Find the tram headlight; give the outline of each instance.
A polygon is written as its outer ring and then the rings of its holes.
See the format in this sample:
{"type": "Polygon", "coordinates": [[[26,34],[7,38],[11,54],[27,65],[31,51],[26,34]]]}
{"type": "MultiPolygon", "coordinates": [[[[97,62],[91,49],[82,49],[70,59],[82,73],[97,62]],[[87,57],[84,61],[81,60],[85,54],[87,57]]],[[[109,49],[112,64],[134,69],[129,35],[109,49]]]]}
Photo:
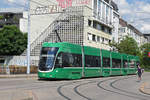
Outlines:
{"type": "Polygon", "coordinates": [[[52,77],[52,75],[49,76],[52,77]]]}

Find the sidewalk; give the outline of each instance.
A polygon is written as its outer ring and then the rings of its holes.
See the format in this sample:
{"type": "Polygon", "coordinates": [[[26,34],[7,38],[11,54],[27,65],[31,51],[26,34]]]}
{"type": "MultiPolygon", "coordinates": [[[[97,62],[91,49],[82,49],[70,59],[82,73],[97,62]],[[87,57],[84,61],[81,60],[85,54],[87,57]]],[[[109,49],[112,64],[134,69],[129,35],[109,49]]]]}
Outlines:
{"type": "Polygon", "coordinates": [[[1,75],[0,73],[0,78],[38,78],[37,74],[28,74],[30,75],[26,74],[14,74],[12,75],[13,74],[9,75],[5,74],[7,75],[3,74],[1,75]]]}
{"type": "Polygon", "coordinates": [[[146,94],[150,95],[150,82],[144,82],[141,86],[139,90],[143,93],[146,94]]]}

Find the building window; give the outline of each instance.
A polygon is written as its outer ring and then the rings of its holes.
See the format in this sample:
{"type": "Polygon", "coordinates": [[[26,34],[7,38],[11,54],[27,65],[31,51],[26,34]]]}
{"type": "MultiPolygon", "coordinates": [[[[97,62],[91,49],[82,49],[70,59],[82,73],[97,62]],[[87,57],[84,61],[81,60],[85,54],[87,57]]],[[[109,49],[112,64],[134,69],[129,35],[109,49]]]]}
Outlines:
{"type": "Polygon", "coordinates": [[[108,28],[105,27],[104,30],[104,32],[108,33],[108,28]]]}
{"type": "Polygon", "coordinates": [[[110,24],[112,24],[112,8],[110,8],[109,12],[110,10],[110,18],[109,16],[110,20],[110,24]]]}
{"type": "Polygon", "coordinates": [[[97,29],[98,30],[102,31],[109,34],[112,34],[112,29],[101,24],[95,21],[93,21],[93,28],[97,29]]]}
{"type": "Polygon", "coordinates": [[[88,33],[88,40],[92,40],[92,34],[90,33],[88,33]]]}
{"type": "Polygon", "coordinates": [[[95,41],[96,41],[96,35],[92,35],[92,40],[95,41]]]}
{"type": "Polygon", "coordinates": [[[4,59],[0,59],[0,64],[2,64],[6,61],[4,59]]]}
{"type": "Polygon", "coordinates": [[[96,30],[97,26],[97,24],[94,20],[93,22],[93,26],[96,30]]]}
{"type": "Polygon", "coordinates": [[[100,42],[104,43],[104,38],[102,36],[102,41],[100,42]]]}
{"type": "Polygon", "coordinates": [[[105,27],[103,25],[102,27],[102,31],[104,32],[105,31],[105,27]]]}
{"type": "Polygon", "coordinates": [[[102,17],[104,21],[105,17],[105,11],[106,13],[105,9],[105,5],[106,4],[102,3],[102,17]]]}
{"type": "Polygon", "coordinates": [[[101,0],[98,0],[98,16],[100,19],[101,13],[101,0]]]}
{"type": "Polygon", "coordinates": [[[97,24],[97,29],[100,30],[101,30],[101,25],[99,24],[97,24]]]}
{"type": "Polygon", "coordinates": [[[104,41],[105,45],[106,43],[107,45],[109,40],[105,38],[104,41]]]}
{"type": "Polygon", "coordinates": [[[90,20],[88,20],[88,26],[91,26],[92,21],[90,20]]]}
{"type": "Polygon", "coordinates": [[[106,9],[106,23],[108,23],[109,13],[109,8],[107,4],[106,9]]]}
{"type": "Polygon", "coordinates": [[[112,29],[109,29],[109,34],[112,34],[112,29]]]}
{"type": "Polygon", "coordinates": [[[109,45],[111,42],[111,40],[109,40],[109,45]]]}
{"type": "Polygon", "coordinates": [[[97,42],[100,42],[100,36],[97,36],[97,42]]]}
{"type": "Polygon", "coordinates": [[[125,28],[121,28],[118,30],[122,33],[125,33],[125,28]]]}
{"type": "Polygon", "coordinates": [[[94,0],[94,6],[93,4],[94,12],[94,17],[97,13],[97,0],[94,0]]]}

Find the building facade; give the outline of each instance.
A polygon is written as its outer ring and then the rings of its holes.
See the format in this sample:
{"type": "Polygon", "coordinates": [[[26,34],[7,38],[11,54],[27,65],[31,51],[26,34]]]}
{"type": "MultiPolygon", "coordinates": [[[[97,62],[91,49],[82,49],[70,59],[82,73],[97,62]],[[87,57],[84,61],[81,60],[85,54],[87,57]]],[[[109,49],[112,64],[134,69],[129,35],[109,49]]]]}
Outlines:
{"type": "Polygon", "coordinates": [[[145,36],[137,29],[132,25],[127,23],[125,20],[121,19],[120,18],[119,25],[119,42],[125,38],[127,36],[131,37],[137,42],[138,46],[140,46],[146,43],[147,43],[147,38],[145,38],[145,36]]]}
{"type": "Polygon", "coordinates": [[[0,11],[0,28],[1,28],[5,25],[14,25],[18,27],[23,33],[27,33],[27,18],[26,14],[27,16],[27,11],[26,13],[23,9],[11,8],[1,8],[0,11]]]}
{"type": "Polygon", "coordinates": [[[149,33],[143,35],[147,38],[148,43],[150,43],[150,33],[148,34],[149,33]]]}
{"type": "Polygon", "coordinates": [[[119,22],[120,16],[118,12],[118,6],[113,2],[111,3],[113,7],[113,24],[112,35],[112,39],[113,41],[118,42],[119,34],[119,30],[118,32],[119,26],[119,22]]]}
{"type": "Polygon", "coordinates": [[[31,32],[30,36],[31,38],[31,52],[40,52],[38,51],[34,51],[44,42],[58,42],[60,41],[57,36],[57,32],[58,33],[62,42],[69,42],[82,45],[89,46],[90,46],[103,49],[110,50],[109,42],[111,42],[113,38],[114,40],[118,41],[118,37],[119,17],[118,8],[116,4],[111,0],[55,0],[51,1],[45,0],[32,0],[30,5],[31,9],[30,11],[31,15],[31,28],[30,26],[31,32]]]}

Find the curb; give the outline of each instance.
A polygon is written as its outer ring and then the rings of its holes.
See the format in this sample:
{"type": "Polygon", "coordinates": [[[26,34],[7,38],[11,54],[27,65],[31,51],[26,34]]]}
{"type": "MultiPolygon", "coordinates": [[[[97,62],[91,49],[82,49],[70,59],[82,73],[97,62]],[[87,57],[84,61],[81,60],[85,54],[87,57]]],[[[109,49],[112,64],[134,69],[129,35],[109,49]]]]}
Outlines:
{"type": "Polygon", "coordinates": [[[0,75],[0,78],[38,78],[37,74],[28,74],[30,75],[24,74],[19,74],[21,75],[17,74],[19,75],[0,75]]]}
{"type": "Polygon", "coordinates": [[[145,94],[150,95],[150,84],[149,84],[146,82],[144,82],[139,89],[139,91],[145,94]]]}

